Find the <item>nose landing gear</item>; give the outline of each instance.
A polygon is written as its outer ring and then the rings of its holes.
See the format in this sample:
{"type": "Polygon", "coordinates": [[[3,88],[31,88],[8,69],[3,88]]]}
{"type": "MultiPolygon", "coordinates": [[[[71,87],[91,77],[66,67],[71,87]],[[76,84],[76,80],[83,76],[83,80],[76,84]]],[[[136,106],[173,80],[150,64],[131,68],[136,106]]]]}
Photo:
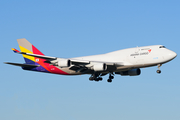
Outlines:
{"type": "Polygon", "coordinates": [[[158,70],[156,71],[159,75],[161,72],[160,67],[163,65],[159,64],[158,65],[158,70]]]}

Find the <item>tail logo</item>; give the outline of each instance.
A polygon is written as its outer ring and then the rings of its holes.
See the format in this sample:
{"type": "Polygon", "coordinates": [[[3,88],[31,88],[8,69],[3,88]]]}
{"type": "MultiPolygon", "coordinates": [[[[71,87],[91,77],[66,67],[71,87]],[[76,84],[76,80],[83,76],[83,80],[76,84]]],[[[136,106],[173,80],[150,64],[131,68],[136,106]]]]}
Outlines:
{"type": "Polygon", "coordinates": [[[36,62],[39,62],[39,59],[37,57],[36,62]]]}

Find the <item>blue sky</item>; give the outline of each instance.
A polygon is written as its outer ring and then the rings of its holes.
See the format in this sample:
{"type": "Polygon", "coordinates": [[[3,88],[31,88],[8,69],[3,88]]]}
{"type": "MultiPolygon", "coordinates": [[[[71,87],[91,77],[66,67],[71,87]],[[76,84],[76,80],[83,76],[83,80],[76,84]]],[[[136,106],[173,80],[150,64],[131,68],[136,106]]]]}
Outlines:
{"type": "Polygon", "coordinates": [[[131,0],[124,1],[118,0],[94,0],[88,1],[74,0],[51,0],[53,1],[41,0],[36,1],[34,0],[9,0],[0,2],[0,24],[1,56],[0,64],[1,68],[0,83],[0,119],[5,120],[61,120],[133,120],[179,120],[180,116],[180,96],[179,57],[161,67],[162,74],[156,74],[157,67],[145,68],[140,76],[132,77],[125,77],[117,75],[111,84],[107,83],[107,75],[102,82],[92,82],[88,80],[89,75],[75,76],[65,76],[24,71],[18,67],[3,64],[3,62],[14,62],[23,63],[24,61],[21,55],[15,54],[11,51],[12,47],[19,49],[16,39],[21,38],[25,38],[33,44],[46,55],[66,58],[105,53],[121,49],[140,46],[161,44],[174,51],[178,54],[180,50],[179,46],[180,32],[180,2],[177,0],[152,0],[148,1],[138,0],[135,1],[131,0]]]}

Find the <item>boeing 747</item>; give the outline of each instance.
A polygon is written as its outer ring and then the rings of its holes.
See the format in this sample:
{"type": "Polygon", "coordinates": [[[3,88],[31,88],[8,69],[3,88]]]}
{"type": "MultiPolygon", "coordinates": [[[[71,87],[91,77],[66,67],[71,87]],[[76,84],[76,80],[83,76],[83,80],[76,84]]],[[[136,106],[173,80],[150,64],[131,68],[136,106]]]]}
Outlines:
{"type": "Polygon", "coordinates": [[[157,73],[161,73],[161,72],[160,68],[162,64],[166,63],[174,59],[177,55],[176,53],[168,49],[164,46],[162,45],[158,45],[139,47],[132,48],[120,50],[104,54],[80,57],[72,58],[62,58],[46,56],[33,45],[28,41],[24,38],[20,39],[17,39],[21,52],[16,49],[12,48],[12,49],[15,53],[22,54],[25,60],[25,64],[18,63],[4,62],[7,64],[18,66],[22,67],[22,69],[26,70],[42,72],[57,74],[64,75],[74,75],[89,74],[91,75],[89,79],[89,80],[94,81],[100,81],[102,80],[102,76],[109,74],[109,79],[106,81],[111,82],[112,82],[112,78],[113,80],[115,74],[118,74],[124,76],[136,76],[141,74],[141,72],[140,68],[150,67],[154,66],[158,66],[158,68],[157,73]]]}

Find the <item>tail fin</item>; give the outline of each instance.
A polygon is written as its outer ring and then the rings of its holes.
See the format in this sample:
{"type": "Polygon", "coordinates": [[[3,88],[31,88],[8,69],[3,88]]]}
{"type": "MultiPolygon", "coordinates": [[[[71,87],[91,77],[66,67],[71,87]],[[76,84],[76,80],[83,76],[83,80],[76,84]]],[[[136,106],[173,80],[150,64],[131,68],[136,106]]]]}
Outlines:
{"type": "MultiPolygon", "coordinates": [[[[27,40],[24,38],[20,39],[17,39],[17,41],[19,45],[21,52],[29,53],[34,54],[43,55],[45,55],[41,52],[27,40]]],[[[26,63],[29,64],[33,64],[34,66],[35,62],[35,57],[31,56],[23,55],[24,58],[26,63]]]]}

